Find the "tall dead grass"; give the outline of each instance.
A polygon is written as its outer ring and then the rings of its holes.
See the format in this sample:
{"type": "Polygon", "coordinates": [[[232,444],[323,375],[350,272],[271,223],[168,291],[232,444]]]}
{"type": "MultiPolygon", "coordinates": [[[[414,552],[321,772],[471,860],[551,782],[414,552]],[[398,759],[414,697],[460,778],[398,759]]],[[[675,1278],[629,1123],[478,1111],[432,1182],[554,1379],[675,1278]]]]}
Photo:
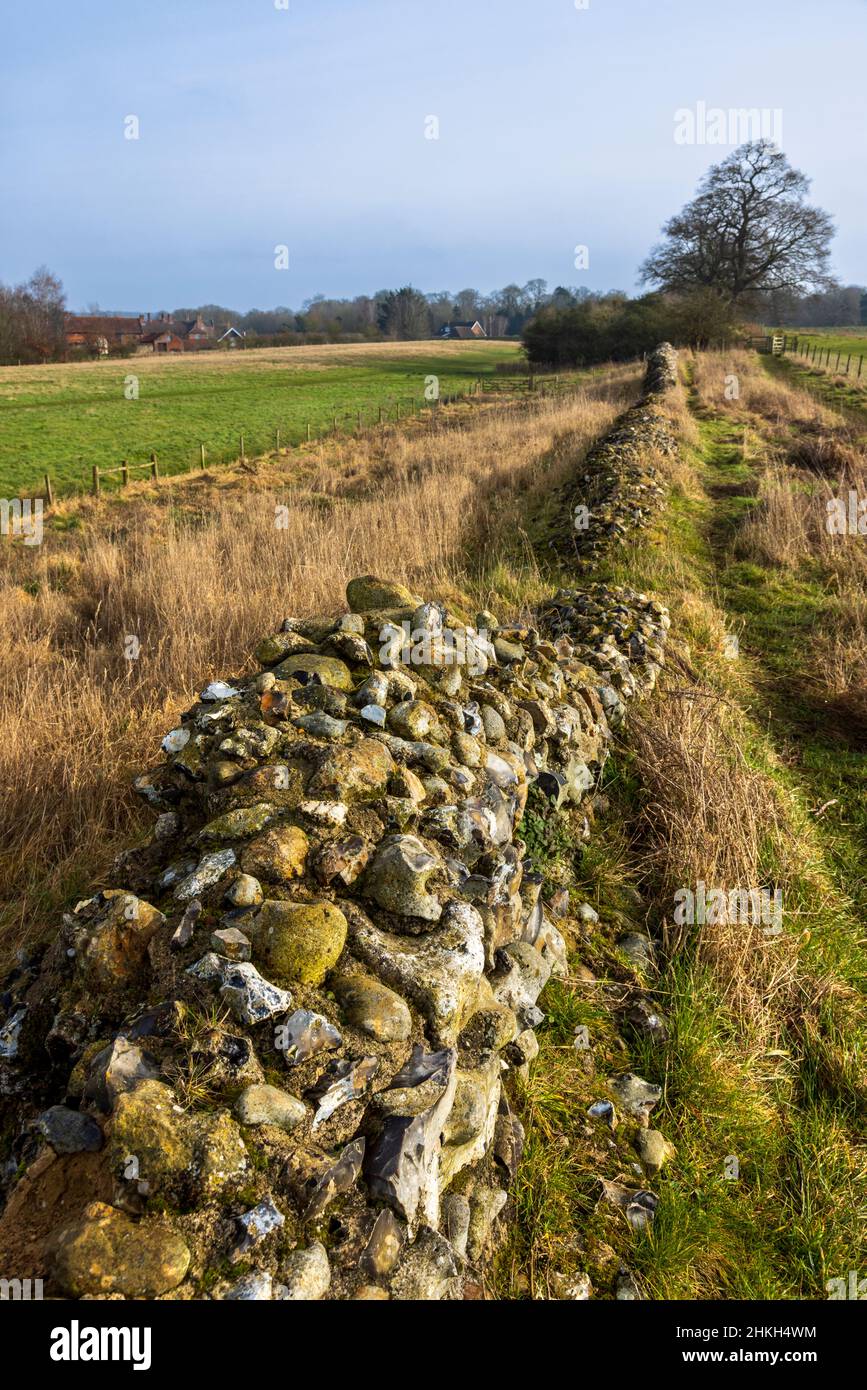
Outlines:
{"type": "Polygon", "coordinates": [[[769,375],[750,353],[705,353],[694,358],[693,378],[702,406],[753,425],[757,432],[755,446],[767,464],[758,481],[758,504],[742,522],[733,539],[734,554],[741,559],[820,577],[830,592],[830,602],[805,658],[804,679],[810,690],[855,729],[867,728],[867,536],[837,533],[829,524],[829,504],[840,498],[847,510],[850,492],[859,500],[867,499],[867,459],[862,442],[842,418],[791,383],[769,375]],[[735,375],[740,393],[737,402],[725,398],[725,385],[735,375]]]}
{"type": "Polygon", "coordinates": [[[867,459],[855,457],[836,478],[817,477],[787,466],[769,467],[759,480],[757,493],[759,505],[744,522],[736,538],[735,549],[740,557],[771,565],[792,568],[816,561],[827,574],[846,581],[863,583],[867,577],[867,537],[840,533],[829,525],[829,504],[840,498],[847,507],[850,490],[862,499],[867,498],[867,459]]]}
{"type": "Polygon", "coordinates": [[[696,960],[711,969],[722,999],[750,1035],[768,1042],[780,1026],[780,999],[790,991],[797,964],[791,936],[767,936],[762,921],[706,923],[700,926],[673,923],[674,892],[683,887],[695,893],[698,883],[725,891],[765,888],[772,892],[780,885],[768,879],[767,862],[785,859],[788,829],[767,777],[750,766],[745,755],[744,721],[740,710],[717,691],[699,682],[688,663],[674,654],[662,684],[664,696],[630,717],[630,742],[635,749],[649,797],[643,809],[648,853],[647,866],[673,907],[664,927],[668,952],[676,955],[689,943],[696,960]]]}
{"type": "Polygon", "coordinates": [[[0,866],[5,903],[0,920],[0,950],[9,951],[46,930],[63,898],[90,885],[143,822],[129,785],[132,775],[156,758],[161,734],[207,679],[239,671],[258,638],[278,628],[285,616],[340,610],[347,579],[365,572],[387,574],[425,592],[485,600],[487,569],[501,547],[513,538],[530,494],[563,482],[591,443],[638,393],[639,371],[621,369],[593,382],[588,392],[521,410],[501,409],[481,414],[470,428],[428,434],[399,432],[324,446],[313,454],[313,475],[302,491],[281,480],[281,461],[225,476],[212,488],[198,480],[169,485],[152,502],[143,491],[126,504],[72,504],[61,511],[64,523],[79,522],[82,530],[48,531],[42,547],[5,546],[0,553],[0,866]],[[140,655],[130,660],[130,637],[140,643],[140,655]]]}
{"type": "Polygon", "coordinates": [[[823,433],[827,436],[849,431],[838,414],[789,382],[764,370],[753,352],[736,349],[725,351],[710,351],[694,354],[691,359],[693,384],[701,404],[714,411],[724,411],[728,417],[747,419],[751,415],[761,416],[782,435],[823,433]]]}

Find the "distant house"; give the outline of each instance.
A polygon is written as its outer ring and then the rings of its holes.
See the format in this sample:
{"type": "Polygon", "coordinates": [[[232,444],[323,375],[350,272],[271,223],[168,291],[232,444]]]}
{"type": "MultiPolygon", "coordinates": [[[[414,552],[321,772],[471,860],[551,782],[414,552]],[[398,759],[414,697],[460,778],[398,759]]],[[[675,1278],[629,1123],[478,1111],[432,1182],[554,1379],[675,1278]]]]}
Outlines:
{"type": "Polygon", "coordinates": [[[194,321],[180,323],[181,335],[187,350],[195,349],[205,343],[214,339],[217,334],[213,324],[207,324],[199,314],[194,321]]]}
{"type": "Polygon", "coordinates": [[[66,338],[68,347],[89,347],[100,355],[107,355],[111,349],[141,343],[146,320],[141,316],[90,314],[86,315],[66,314],[66,338]]]}
{"type": "Polygon", "coordinates": [[[166,313],[153,318],[148,315],[67,314],[66,319],[67,347],[87,347],[101,356],[107,356],[112,349],[130,346],[149,348],[158,353],[173,353],[199,349],[215,338],[215,327],[205,322],[199,314],[194,320],[173,321],[166,313]]]}
{"type": "Polygon", "coordinates": [[[487,335],[480,321],[454,321],[442,327],[439,336],[446,339],[470,339],[485,338],[487,335]]]}
{"type": "Polygon", "coordinates": [[[142,340],[143,345],[151,347],[155,353],[179,353],[184,351],[184,340],[170,327],[165,327],[160,330],[153,331],[145,335],[142,340]]]}
{"type": "Polygon", "coordinates": [[[141,339],[142,345],[151,347],[155,353],[173,353],[198,350],[215,337],[214,325],[205,323],[200,314],[194,320],[182,321],[173,321],[166,314],[145,322],[141,339]]]}
{"type": "Polygon", "coordinates": [[[229,349],[234,348],[242,343],[246,335],[230,325],[229,328],[216,340],[221,344],[225,344],[229,349]]]}

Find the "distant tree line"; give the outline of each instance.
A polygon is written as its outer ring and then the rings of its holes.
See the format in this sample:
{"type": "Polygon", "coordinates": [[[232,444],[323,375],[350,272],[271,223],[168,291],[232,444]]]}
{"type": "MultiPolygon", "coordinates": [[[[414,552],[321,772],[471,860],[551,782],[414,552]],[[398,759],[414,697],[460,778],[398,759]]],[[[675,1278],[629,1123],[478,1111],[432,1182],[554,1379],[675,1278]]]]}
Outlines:
{"type": "Polygon", "coordinates": [[[867,325],[867,287],[858,285],[836,285],[826,290],[805,296],[798,296],[780,292],[767,296],[757,304],[755,318],[773,327],[834,327],[867,325]]]}
{"type": "MultiPolygon", "coordinates": [[[[262,345],[428,339],[436,336],[451,322],[480,322],[488,337],[519,336],[525,325],[545,306],[564,307],[577,304],[589,295],[587,290],[560,286],[549,292],[546,281],[536,278],[519,287],[515,282],[488,295],[474,288],[424,293],[410,285],[351,298],[311,297],[297,309],[286,306],[244,311],[213,303],[160,310],[176,321],[195,319],[198,314],[217,328],[216,338],[232,325],[250,341],[262,345]]],[[[43,267],[25,284],[9,288],[0,284],[0,363],[59,360],[68,355],[65,334],[66,302],[61,282],[43,267]]],[[[127,355],[135,349],[111,346],[112,355],[127,355]]],[[[92,302],[85,311],[96,316],[105,311],[92,302]]]]}
{"type": "Polygon", "coordinates": [[[221,329],[231,324],[250,337],[278,342],[337,342],[426,339],[438,335],[445,325],[454,322],[479,322],[489,337],[518,336],[532,317],[547,304],[576,304],[588,291],[559,286],[549,292],[545,279],[532,279],[522,286],[513,283],[488,295],[474,288],[424,293],[410,285],[349,298],[328,298],[320,294],[305,301],[298,310],[283,306],[270,310],[253,309],[243,313],[214,303],[174,309],[173,318],[193,318],[198,313],[221,329]]]}

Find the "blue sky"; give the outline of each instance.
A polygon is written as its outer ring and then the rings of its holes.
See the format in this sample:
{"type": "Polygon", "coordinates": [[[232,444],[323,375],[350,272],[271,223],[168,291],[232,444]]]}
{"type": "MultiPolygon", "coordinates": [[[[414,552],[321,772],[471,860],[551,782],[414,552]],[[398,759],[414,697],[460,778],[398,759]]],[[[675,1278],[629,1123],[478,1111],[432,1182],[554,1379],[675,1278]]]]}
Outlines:
{"type": "Polygon", "coordinates": [[[728,147],[677,145],[673,136],[677,108],[752,107],[782,110],[782,145],[791,160],[813,178],[813,198],[838,221],[834,268],[845,281],[866,281],[867,182],[864,178],[866,0],[591,0],[585,11],[564,0],[288,0],[288,11],[269,0],[65,0],[6,7],[0,63],[0,280],[17,282],[44,261],[62,277],[72,307],[148,309],[215,301],[239,308],[296,305],[315,292],[347,296],[409,281],[428,291],[472,285],[484,290],[530,279],[628,289],[662,222],[691,195],[704,169],[727,153],[728,147]],[[575,244],[589,247],[589,269],[574,269],[575,244]],[[274,247],[289,246],[289,270],[275,270],[274,247]],[[139,117],[139,140],[123,138],[127,115],[139,117]],[[439,119],[439,140],[425,139],[425,118],[439,119]]]}

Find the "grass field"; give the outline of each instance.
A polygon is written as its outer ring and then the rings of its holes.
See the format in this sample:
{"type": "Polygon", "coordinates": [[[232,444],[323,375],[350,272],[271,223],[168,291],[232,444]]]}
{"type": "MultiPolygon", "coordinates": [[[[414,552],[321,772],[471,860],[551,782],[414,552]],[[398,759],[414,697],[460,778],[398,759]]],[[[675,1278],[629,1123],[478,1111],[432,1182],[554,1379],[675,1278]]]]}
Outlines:
{"type": "Polygon", "coordinates": [[[156,451],[162,473],[179,472],[199,462],[200,443],[205,443],[209,464],[236,459],[242,432],[246,454],[254,456],[274,447],[277,428],[283,445],[303,440],[308,420],[314,437],[332,428],[335,415],[342,428],[355,427],[359,410],[364,424],[378,418],[379,407],[425,405],[425,377],[437,375],[441,395],[461,392],[505,362],[518,364],[518,343],[481,341],[372,344],[253,350],[162,358],[147,356],[89,363],[0,368],[0,495],[41,489],[44,472],[49,472],[58,495],[79,491],[90,485],[92,464],[105,468],[147,460],[156,451]],[[129,378],[137,379],[138,398],[127,399],[129,378]]]}
{"type": "Polygon", "coordinates": [[[850,354],[854,356],[862,354],[867,355],[867,328],[862,326],[847,328],[809,329],[795,329],[775,330],[785,333],[788,338],[797,337],[799,346],[815,346],[831,353],[832,364],[837,352],[841,353],[844,359],[850,354]]]}
{"type": "Polygon", "coordinates": [[[779,377],[787,376],[821,402],[840,411],[853,426],[863,426],[867,412],[867,340],[864,341],[863,363],[853,347],[851,354],[843,350],[837,365],[837,350],[831,350],[830,361],[826,359],[824,351],[814,359],[790,352],[773,359],[768,358],[769,370],[779,377]]]}

